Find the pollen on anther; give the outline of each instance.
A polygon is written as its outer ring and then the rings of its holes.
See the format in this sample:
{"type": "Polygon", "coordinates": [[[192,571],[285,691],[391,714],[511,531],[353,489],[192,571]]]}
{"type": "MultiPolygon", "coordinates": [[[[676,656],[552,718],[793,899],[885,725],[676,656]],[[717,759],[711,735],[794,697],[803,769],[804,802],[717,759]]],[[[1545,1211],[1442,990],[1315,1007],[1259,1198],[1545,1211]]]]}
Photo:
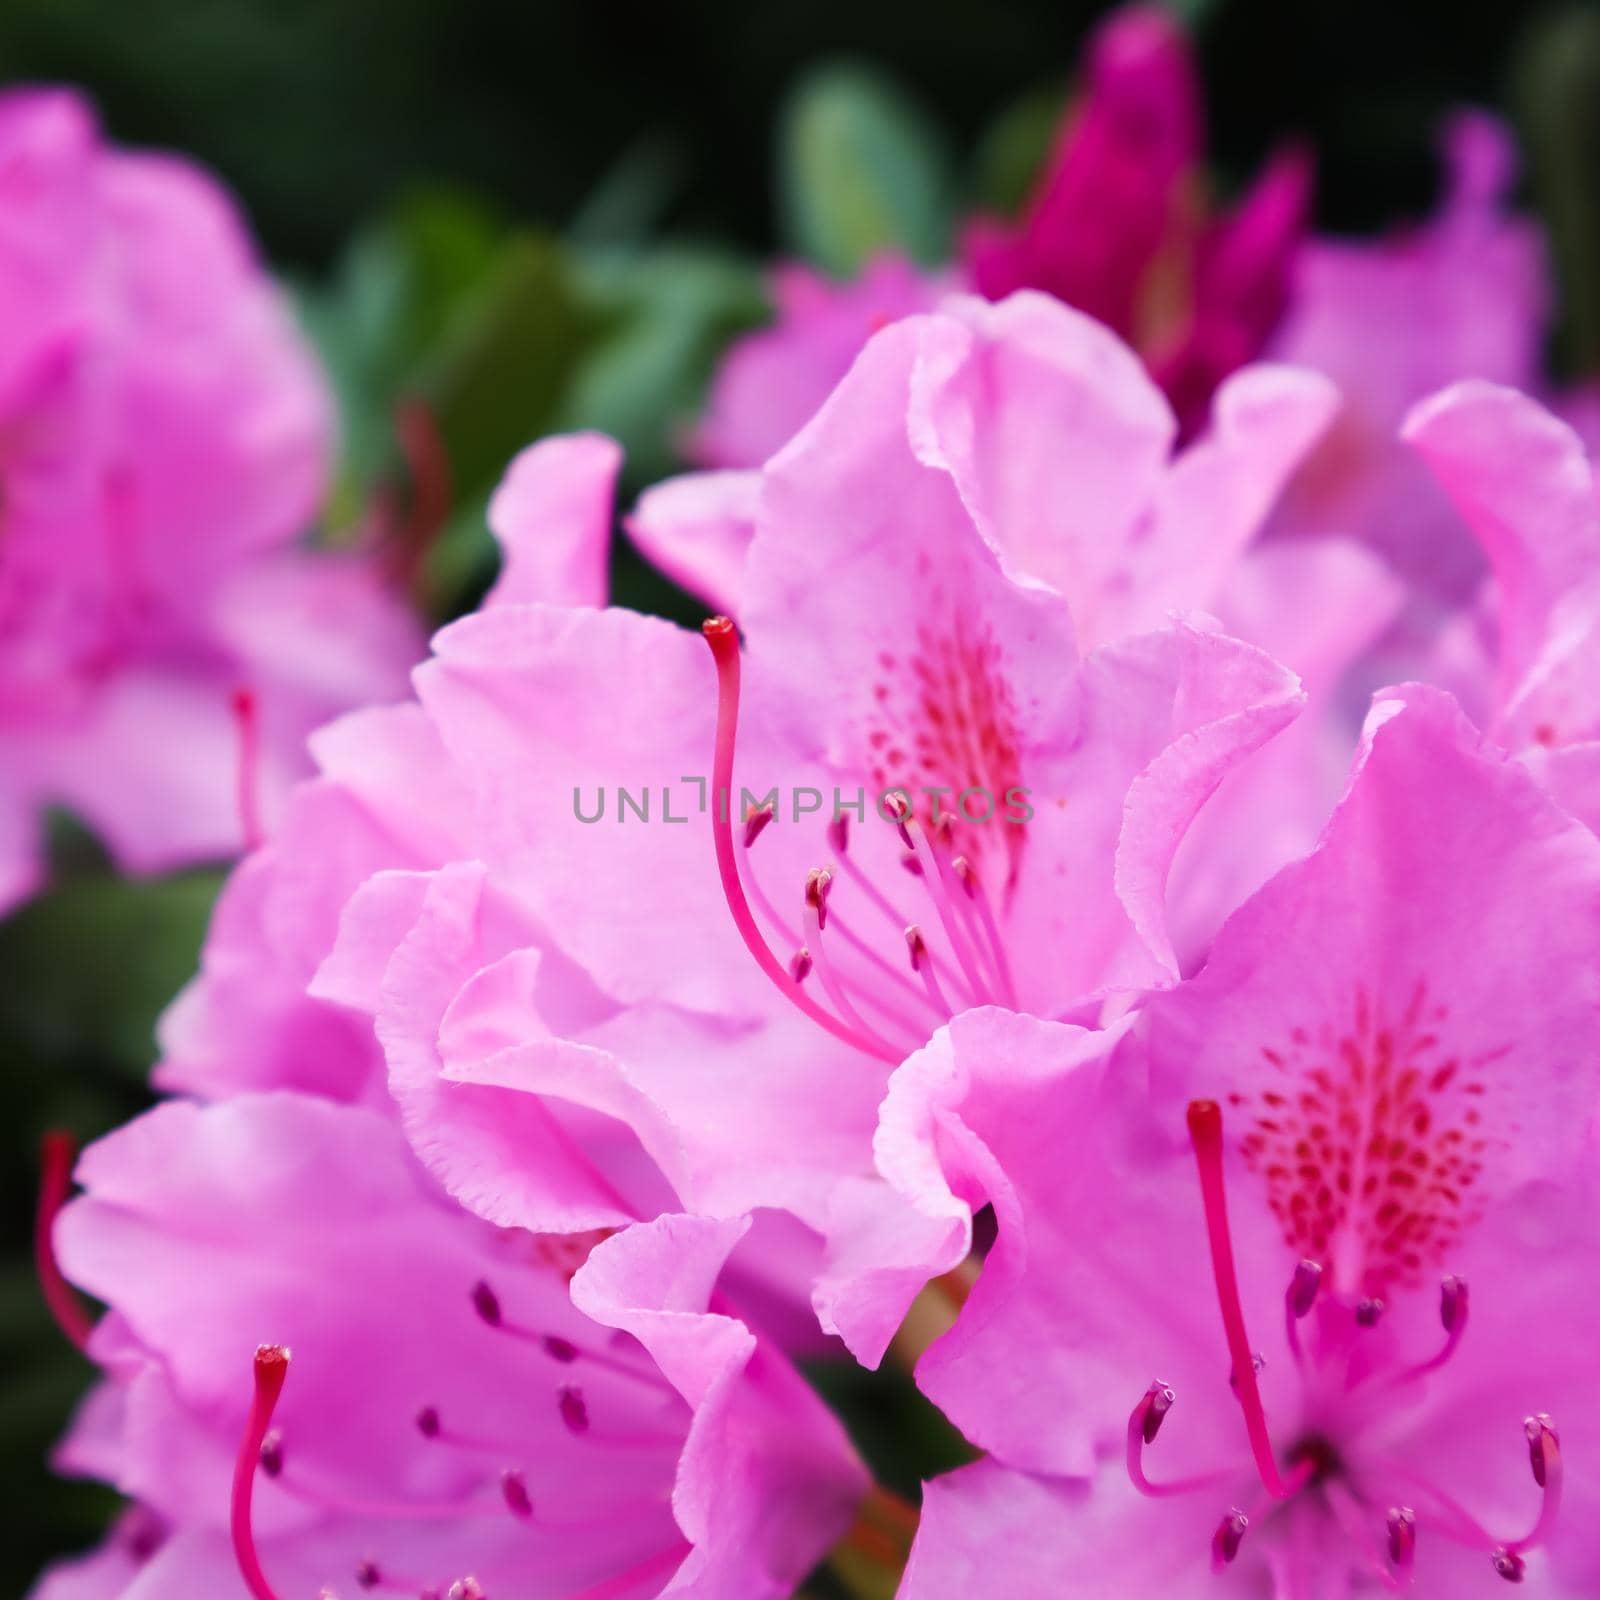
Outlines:
{"type": "Polygon", "coordinates": [[[260,1469],[266,1477],[275,1479],[281,1474],[284,1463],[284,1449],[281,1434],[274,1430],[269,1432],[263,1437],[259,1451],[260,1469]]]}
{"type": "Polygon", "coordinates": [[[1213,1537],[1212,1546],[1214,1559],[1221,1564],[1231,1563],[1237,1556],[1250,1521],[1243,1511],[1236,1507],[1230,1509],[1219,1524],[1213,1537]]]}
{"type": "Polygon", "coordinates": [[[1306,1317],[1314,1305],[1322,1279],[1323,1269],[1319,1262],[1306,1258],[1297,1263],[1291,1283],[1289,1294],[1289,1306],[1292,1313],[1297,1319],[1306,1317]]]}
{"type": "Polygon", "coordinates": [[[797,982],[803,982],[812,969],[813,959],[807,947],[801,946],[796,950],[789,963],[790,976],[797,982]]]}
{"type": "Polygon", "coordinates": [[[1381,1319],[1385,1309],[1383,1298],[1372,1296],[1361,1299],[1355,1309],[1355,1320],[1360,1327],[1367,1328],[1374,1327],[1381,1319]]]}
{"type": "Polygon", "coordinates": [[[1518,1553],[1503,1546],[1495,1549],[1490,1556],[1491,1564],[1498,1575],[1509,1582],[1521,1584],[1524,1580],[1526,1572],[1526,1563],[1518,1553]]]}
{"type": "Polygon", "coordinates": [[[1469,1302],[1468,1285],[1466,1279],[1458,1275],[1450,1274],[1444,1277],[1441,1284],[1440,1314],[1442,1324],[1446,1333],[1452,1333],[1467,1314],[1469,1302]]]}
{"type": "Polygon", "coordinates": [[[1414,1560],[1416,1543],[1416,1520],[1414,1511],[1410,1507],[1397,1506],[1389,1508],[1386,1517],[1386,1525],[1389,1557],[1393,1565],[1400,1568],[1409,1567],[1414,1560]]]}

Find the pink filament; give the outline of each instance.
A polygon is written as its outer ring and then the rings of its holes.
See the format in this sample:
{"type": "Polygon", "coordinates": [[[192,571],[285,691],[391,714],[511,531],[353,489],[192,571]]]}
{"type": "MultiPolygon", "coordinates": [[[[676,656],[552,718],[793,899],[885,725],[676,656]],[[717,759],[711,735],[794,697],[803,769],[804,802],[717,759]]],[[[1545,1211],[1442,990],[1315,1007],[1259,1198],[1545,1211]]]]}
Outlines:
{"type": "Polygon", "coordinates": [[[732,780],[740,688],[740,663],[738,641],[732,622],[719,616],[702,625],[718,672],[718,699],[713,776],[713,833],[718,869],[727,902],[737,928],[752,956],[771,982],[805,1015],[846,1044],[888,1064],[899,1065],[901,1054],[838,1019],[822,1007],[796,982],[767,945],[753,917],[740,877],[732,829],[732,780]]]}
{"type": "Polygon", "coordinates": [[[260,810],[260,743],[259,710],[255,694],[250,688],[241,686],[230,693],[230,708],[235,721],[237,738],[236,799],[244,848],[247,852],[257,849],[263,843],[264,833],[260,810]]]}
{"type": "Polygon", "coordinates": [[[1197,1100],[1190,1103],[1187,1116],[1188,1127],[1197,1162],[1217,1294],[1229,1350],[1235,1387],[1243,1410],[1251,1448],[1264,1488],[1274,1499],[1288,1500],[1298,1486],[1285,1485],[1276,1465],[1241,1304],[1227,1214],[1222,1155],[1222,1114],[1216,1101],[1197,1100]]]}
{"type": "Polygon", "coordinates": [[[53,1225],[69,1193],[75,1145],[71,1135],[58,1129],[44,1133],[40,1147],[40,1187],[34,1232],[35,1263],[43,1297],[62,1334],[79,1350],[85,1353],[93,1326],[86,1309],[61,1273],[53,1248],[53,1225]]]}
{"type": "Polygon", "coordinates": [[[254,1542],[251,1523],[253,1489],[262,1448],[285,1378],[290,1357],[288,1348],[265,1343],[257,1348],[253,1364],[255,1393],[235,1464],[231,1503],[231,1537],[239,1570],[254,1600],[278,1600],[264,1573],[254,1542]]]}

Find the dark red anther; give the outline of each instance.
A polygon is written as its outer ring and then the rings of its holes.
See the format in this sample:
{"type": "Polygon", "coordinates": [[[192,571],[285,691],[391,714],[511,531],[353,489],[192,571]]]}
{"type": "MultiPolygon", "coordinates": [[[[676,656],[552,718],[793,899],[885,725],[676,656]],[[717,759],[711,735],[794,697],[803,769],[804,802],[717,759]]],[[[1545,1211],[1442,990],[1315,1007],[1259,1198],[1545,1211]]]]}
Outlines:
{"type": "Polygon", "coordinates": [[[1453,1333],[1458,1325],[1464,1321],[1468,1313],[1469,1301],[1467,1280],[1461,1276],[1450,1274],[1443,1277],[1441,1284],[1440,1313],[1443,1328],[1448,1333],[1453,1333]]]}
{"type": "Polygon", "coordinates": [[[506,1505],[513,1515],[524,1520],[531,1518],[533,1511],[533,1504],[521,1472],[515,1469],[506,1469],[501,1476],[501,1490],[506,1505]]]}
{"type": "Polygon", "coordinates": [[[501,1307],[497,1297],[486,1281],[481,1280],[474,1285],[471,1294],[471,1300],[474,1309],[482,1320],[491,1327],[498,1327],[502,1319],[501,1307]]]}
{"type": "Polygon", "coordinates": [[[744,824],[743,843],[746,848],[750,847],[775,817],[775,808],[771,803],[757,807],[752,807],[747,812],[744,824]]]}
{"type": "Polygon", "coordinates": [[[881,813],[894,824],[906,849],[910,851],[914,848],[907,824],[911,816],[911,806],[905,796],[897,791],[890,791],[881,798],[881,813]]]}
{"type": "Polygon", "coordinates": [[[914,876],[921,877],[923,872],[922,863],[914,851],[909,850],[901,854],[900,864],[904,870],[914,876]]]}
{"type": "Polygon", "coordinates": [[[1150,1385],[1146,1393],[1141,1428],[1141,1436],[1145,1444],[1154,1443],[1166,1416],[1175,1402],[1175,1390],[1158,1380],[1150,1385]]]}
{"type": "Polygon", "coordinates": [[[926,942],[918,927],[912,924],[906,928],[904,934],[908,948],[910,963],[913,971],[919,971],[927,954],[926,942]]]}
{"type": "Polygon", "coordinates": [[[580,1348],[569,1340],[557,1335],[545,1335],[542,1342],[545,1353],[555,1360],[563,1364],[570,1364],[576,1360],[581,1353],[580,1348]]]}
{"type": "Polygon", "coordinates": [[[1519,1584],[1524,1581],[1526,1572],[1526,1563],[1518,1553],[1502,1546],[1491,1552],[1490,1560],[1493,1568],[1499,1576],[1509,1582],[1519,1584]]]}
{"type": "Polygon", "coordinates": [[[955,856],[951,864],[953,872],[969,898],[976,898],[978,887],[978,881],[976,872],[966,855],[955,856]]]}
{"type": "Polygon", "coordinates": [[[812,868],[807,873],[804,893],[806,905],[816,912],[819,930],[826,928],[827,901],[833,879],[831,872],[824,868],[812,868]]]}
{"type": "Polygon", "coordinates": [[[1364,1328],[1372,1328],[1380,1321],[1385,1309],[1385,1303],[1381,1297],[1365,1297],[1356,1305],[1355,1318],[1357,1325],[1364,1328]]]}
{"type": "Polygon", "coordinates": [[[1300,1261],[1296,1266],[1288,1293],[1288,1302],[1291,1313],[1298,1319],[1304,1318],[1312,1309],[1318,1294],[1323,1272],[1322,1264],[1308,1258],[1300,1261]]]}
{"type": "Polygon", "coordinates": [[[281,1435],[274,1430],[267,1433],[261,1442],[259,1456],[260,1469],[265,1476],[274,1480],[281,1475],[284,1464],[284,1448],[281,1435]]]}
{"type": "Polygon", "coordinates": [[[808,949],[802,945],[792,956],[789,966],[790,975],[796,983],[803,982],[813,968],[813,959],[808,949]]]}
{"type": "Polygon", "coordinates": [[[581,1389],[567,1384],[558,1390],[558,1406],[561,1417],[569,1431],[577,1436],[587,1432],[589,1424],[586,1402],[581,1389]]]}
{"type": "Polygon", "coordinates": [[[842,855],[847,852],[849,836],[848,815],[841,811],[831,821],[827,830],[827,837],[830,845],[837,854],[842,855]]]}
{"type": "Polygon", "coordinates": [[[376,1562],[370,1559],[363,1559],[357,1565],[354,1575],[357,1586],[364,1590],[370,1590],[376,1588],[382,1580],[382,1574],[376,1562]]]}
{"type": "Polygon", "coordinates": [[[1414,1511],[1409,1507],[1390,1507],[1386,1516],[1387,1539],[1389,1559],[1396,1568],[1408,1569],[1414,1561],[1416,1544],[1416,1520],[1414,1511]]]}
{"type": "Polygon", "coordinates": [[[1551,1417],[1544,1412],[1524,1418],[1524,1429],[1529,1445],[1530,1463],[1536,1486],[1543,1489],[1547,1486],[1548,1468],[1547,1450],[1559,1451],[1559,1442],[1551,1417]]]}
{"type": "Polygon", "coordinates": [[[1213,1536],[1212,1549],[1214,1562],[1219,1565],[1229,1564],[1236,1558],[1249,1524],[1249,1519],[1243,1511],[1234,1506],[1225,1516],[1219,1524],[1213,1536]]]}
{"type": "Polygon", "coordinates": [[[418,1430],[424,1438],[434,1439],[439,1436],[441,1429],[441,1419],[437,1408],[430,1405],[422,1408],[416,1413],[415,1422],[418,1430]]]}

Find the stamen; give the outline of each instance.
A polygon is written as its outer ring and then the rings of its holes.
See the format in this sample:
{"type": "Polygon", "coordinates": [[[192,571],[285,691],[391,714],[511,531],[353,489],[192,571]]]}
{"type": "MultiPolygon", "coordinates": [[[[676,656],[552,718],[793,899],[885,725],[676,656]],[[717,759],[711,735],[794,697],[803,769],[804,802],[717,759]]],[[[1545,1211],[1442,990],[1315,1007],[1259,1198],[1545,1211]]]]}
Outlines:
{"type": "Polygon", "coordinates": [[[703,624],[703,632],[712,653],[719,677],[713,777],[713,836],[718,869],[730,913],[747,948],[769,980],[809,1018],[845,1043],[891,1065],[899,1065],[900,1054],[846,1024],[821,1007],[772,953],[756,924],[740,878],[729,816],[740,687],[740,655],[735,628],[729,619],[717,616],[703,624]]]}
{"type": "Polygon", "coordinates": [[[975,1000],[981,1000],[987,993],[987,987],[978,969],[968,936],[968,932],[955,908],[950,892],[953,885],[946,881],[945,872],[923,829],[914,816],[907,809],[896,823],[902,838],[914,853],[926,889],[975,1000]]]}
{"type": "Polygon", "coordinates": [[[276,1479],[281,1476],[284,1465],[284,1448],[282,1438],[276,1429],[267,1432],[262,1441],[259,1453],[260,1470],[270,1479],[276,1479]]]}
{"type": "Polygon", "coordinates": [[[1531,1469],[1536,1483],[1544,1493],[1539,1515],[1531,1533],[1509,1546],[1512,1550],[1519,1552],[1536,1546],[1548,1538],[1560,1511],[1564,1478],[1563,1459],[1558,1435],[1549,1414],[1540,1413],[1524,1419],[1524,1429],[1528,1442],[1531,1469]]]}
{"type": "Polygon", "coordinates": [[[69,1196],[76,1145],[71,1135],[61,1130],[49,1130],[42,1136],[40,1146],[40,1187],[34,1227],[34,1253],[36,1270],[45,1303],[62,1334],[81,1352],[86,1352],[93,1325],[87,1310],[61,1272],[54,1252],[53,1231],[55,1220],[69,1196]]]}
{"type": "Polygon", "coordinates": [[[1493,1551],[1490,1558],[1493,1568],[1499,1576],[1510,1582],[1519,1584],[1524,1581],[1527,1566],[1519,1554],[1503,1546],[1493,1551]]]}
{"type": "Polygon", "coordinates": [[[1255,1462],[1264,1487],[1274,1499],[1289,1499],[1294,1491],[1283,1482],[1276,1465],[1242,1310],[1227,1215],[1222,1146],[1222,1112],[1215,1100],[1191,1101],[1187,1115],[1188,1130],[1196,1156],[1215,1282],[1236,1385],[1255,1462]]]}
{"type": "Polygon", "coordinates": [[[769,803],[761,806],[750,808],[747,812],[744,824],[743,844],[746,849],[752,846],[775,816],[775,807],[769,803]]]}
{"type": "Polygon", "coordinates": [[[244,848],[248,852],[258,848],[265,838],[260,809],[260,735],[258,703],[254,691],[244,685],[231,690],[229,700],[230,710],[235,722],[237,745],[236,800],[244,848]]]}
{"type": "Polygon", "coordinates": [[[1354,1315],[1357,1325],[1363,1328],[1372,1328],[1380,1321],[1385,1309],[1385,1303],[1382,1297],[1364,1297],[1356,1306],[1354,1315]]]}
{"type": "Polygon", "coordinates": [[[1018,1005],[1016,989],[1005,946],[991,905],[979,875],[965,856],[957,856],[952,863],[952,871],[976,909],[1002,996],[1007,1006],[1017,1010],[1018,1005]]]}
{"type": "Polygon", "coordinates": [[[1236,1559],[1250,1520],[1243,1511],[1234,1506],[1224,1517],[1214,1533],[1212,1544],[1213,1566],[1219,1570],[1236,1559]]]}
{"type": "Polygon", "coordinates": [[[1409,1507],[1398,1506],[1389,1508],[1386,1517],[1389,1559],[1398,1570],[1407,1570],[1414,1564],[1416,1544],[1416,1519],[1414,1511],[1409,1507]]]}
{"type": "Polygon", "coordinates": [[[880,1055],[897,1060],[903,1059],[905,1052],[897,1050],[865,1020],[855,1006],[841,977],[834,969],[823,935],[827,914],[827,895],[833,877],[824,869],[812,869],[807,876],[802,915],[807,942],[803,948],[818,973],[826,993],[840,1014],[863,1038],[871,1041],[880,1055]]]}
{"type": "Polygon", "coordinates": [[[849,836],[848,814],[840,810],[828,825],[827,835],[830,845],[836,854],[842,856],[847,852],[849,836]]]}
{"type": "Polygon", "coordinates": [[[808,948],[802,945],[796,950],[789,963],[789,973],[795,983],[801,983],[808,977],[813,967],[813,959],[808,948]]]}
{"type": "Polygon", "coordinates": [[[954,1012],[940,983],[926,941],[919,928],[913,924],[904,929],[912,969],[922,978],[928,998],[937,1011],[946,1016],[953,1016],[954,1012]]]}
{"type": "Polygon", "coordinates": [[[1304,1368],[1305,1359],[1297,1325],[1313,1308],[1319,1290],[1323,1272],[1322,1264],[1310,1259],[1302,1259],[1297,1265],[1286,1294],[1286,1334],[1293,1358],[1299,1367],[1304,1368]]]}
{"type": "Polygon", "coordinates": [[[231,1537],[239,1570],[253,1600],[278,1600],[260,1564],[250,1525],[254,1482],[267,1432],[284,1382],[290,1357],[287,1347],[265,1343],[256,1350],[253,1365],[255,1393],[234,1468],[231,1504],[231,1537]]]}
{"type": "Polygon", "coordinates": [[[1154,1442],[1165,1418],[1175,1401],[1175,1393],[1171,1387],[1158,1380],[1152,1383],[1133,1409],[1128,1422],[1126,1441],[1126,1464],[1129,1478],[1140,1493],[1153,1498],[1174,1496],[1213,1486],[1226,1475],[1220,1472],[1211,1472],[1165,1483],[1152,1482],[1145,1474],[1142,1462],[1143,1447],[1154,1442]]]}
{"type": "Polygon", "coordinates": [[[1398,1384],[1418,1379],[1444,1366],[1451,1358],[1460,1344],[1466,1330],[1469,1308],[1468,1280],[1458,1275],[1448,1274],[1441,1281],[1440,1317],[1446,1336],[1444,1345],[1434,1356],[1402,1371],[1393,1381],[1398,1384]]]}

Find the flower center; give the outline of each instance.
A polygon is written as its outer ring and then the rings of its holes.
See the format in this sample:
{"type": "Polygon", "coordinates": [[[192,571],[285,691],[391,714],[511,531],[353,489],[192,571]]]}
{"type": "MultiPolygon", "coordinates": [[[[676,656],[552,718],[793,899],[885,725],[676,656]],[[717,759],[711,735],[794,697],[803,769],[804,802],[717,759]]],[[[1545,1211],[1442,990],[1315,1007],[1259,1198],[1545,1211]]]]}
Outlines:
{"type": "MultiPolygon", "coordinates": [[[[1220,1570],[1236,1560],[1248,1529],[1282,1503],[1311,1497],[1346,1538],[1354,1568],[1391,1589],[1399,1589],[1415,1558],[1419,1534],[1435,1535],[1482,1551],[1500,1577],[1521,1583],[1526,1569],[1524,1553],[1546,1541],[1559,1513],[1563,1476],[1560,1438],[1547,1414],[1530,1415],[1523,1423],[1532,1474],[1542,1496],[1537,1519],[1526,1536],[1499,1539],[1459,1502],[1421,1473],[1403,1456],[1392,1458],[1361,1444],[1364,1426],[1403,1400],[1406,1390],[1451,1359],[1466,1331],[1469,1302],[1466,1280],[1448,1274],[1441,1285],[1440,1317],[1445,1336],[1441,1350],[1413,1363],[1373,1368],[1361,1336],[1383,1318],[1384,1302],[1376,1297],[1344,1298],[1324,1294],[1324,1269],[1311,1258],[1297,1264],[1284,1297],[1286,1338],[1313,1412],[1323,1423],[1302,1433],[1278,1465],[1259,1384],[1262,1361],[1249,1344],[1229,1226],[1224,1178],[1221,1110],[1215,1101],[1197,1100],[1188,1108],[1188,1129],[1196,1160],[1215,1286],[1230,1358],[1230,1384],[1240,1406],[1259,1485],[1250,1505],[1229,1507],[1212,1538],[1212,1563],[1220,1570]],[[1315,1346],[1308,1349],[1300,1328],[1320,1302],[1322,1314],[1315,1346]],[[1388,1505],[1379,1531],[1376,1507],[1388,1505]],[[1391,1487],[1403,1493],[1389,1505],[1391,1487]]],[[[1225,1468],[1170,1482],[1152,1481],[1144,1471],[1143,1452],[1155,1440],[1177,1397],[1172,1387],[1157,1381],[1141,1397],[1128,1419],[1126,1457],[1129,1478],[1142,1494],[1159,1497],[1216,1488],[1236,1475],[1225,1468]]]]}
{"type": "Polygon", "coordinates": [[[850,852],[849,816],[841,811],[826,827],[832,864],[806,872],[797,915],[785,912],[763,889],[750,860],[752,848],[776,817],[772,801],[743,806],[740,841],[735,840],[733,773],[740,692],[740,651],[733,623],[719,616],[703,625],[718,673],[718,708],[713,774],[713,832],[722,887],[736,926],[756,962],[781,994],[815,1023],[866,1055],[894,1066],[925,1041],[933,1029],[962,1009],[984,1003],[1016,1004],[1014,984],[994,908],[970,854],[963,852],[952,812],[936,823],[922,820],[907,790],[887,791],[872,808],[898,835],[901,865],[918,887],[922,915],[914,920],[850,852]],[[775,952],[761,922],[793,952],[785,963],[775,952]],[[863,930],[886,921],[895,932],[877,942],[863,930]],[[842,909],[834,900],[842,886],[850,903],[842,909]],[[814,973],[822,999],[805,986],[814,973]]]}

